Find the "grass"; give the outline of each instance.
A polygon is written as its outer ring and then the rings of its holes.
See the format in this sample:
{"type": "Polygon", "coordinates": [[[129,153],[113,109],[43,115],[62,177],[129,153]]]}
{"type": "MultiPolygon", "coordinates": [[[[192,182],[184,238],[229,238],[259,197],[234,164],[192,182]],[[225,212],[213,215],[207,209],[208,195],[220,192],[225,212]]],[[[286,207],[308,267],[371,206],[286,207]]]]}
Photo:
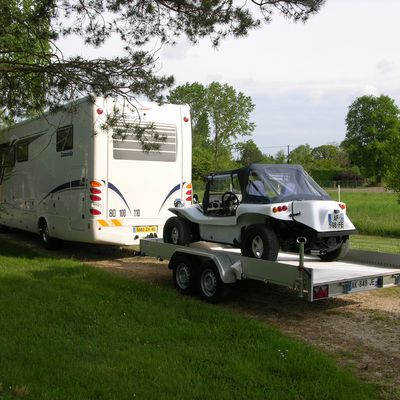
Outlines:
{"type": "Polygon", "coordinates": [[[400,238],[394,238],[378,236],[356,235],[352,235],[350,238],[350,247],[353,249],[373,251],[388,253],[400,254],[400,238]]]}
{"type": "MultiPolygon", "coordinates": [[[[347,211],[348,215],[360,233],[364,235],[383,236],[395,237],[400,238],[400,205],[397,200],[397,194],[386,192],[352,192],[343,190],[341,194],[341,201],[345,202],[347,206],[347,211]]],[[[330,191],[330,195],[337,200],[337,191],[330,191]]]]}
{"type": "Polygon", "coordinates": [[[0,400],[20,398],[45,400],[74,399],[175,399],[320,399],[322,394],[325,399],[372,399],[377,397],[373,386],[358,382],[348,371],[341,370],[325,355],[304,344],[284,336],[277,330],[218,308],[180,295],[169,289],[121,277],[69,260],[46,258],[31,251],[2,241],[0,245],[0,400]]]}

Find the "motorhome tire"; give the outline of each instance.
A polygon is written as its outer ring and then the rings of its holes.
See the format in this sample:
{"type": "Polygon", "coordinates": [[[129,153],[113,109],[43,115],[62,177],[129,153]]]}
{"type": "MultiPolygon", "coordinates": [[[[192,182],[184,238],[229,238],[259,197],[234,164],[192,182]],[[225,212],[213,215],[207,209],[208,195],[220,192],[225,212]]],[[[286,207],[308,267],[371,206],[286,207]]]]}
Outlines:
{"type": "Polygon", "coordinates": [[[243,256],[273,261],[277,259],[279,248],[279,241],[277,235],[270,227],[260,224],[252,225],[245,230],[241,244],[241,251],[243,256]]]}
{"type": "Polygon", "coordinates": [[[57,241],[56,239],[51,237],[49,230],[48,224],[45,220],[41,220],[39,228],[39,232],[42,244],[45,248],[49,250],[53,250],[57,248],[57,241]]]}
{"type": "Polygon", "coordinates": [[[163,236],[164,242],[173,244],[178,245],[183,245],[185,246],[189,244],[191,240],[191,232],[190,225],[189,221],[179,217],[170,217],[166,222],[163,231],[163,236]]]}
{"type": "Polygon", "coordinates": [[[171,267],[173,271],[173,280],[175,288],[182,294],[188,295],[193,293],[195,289],[195,281],[196,269],[195,260],[192,258],[184,255],[180,255],[171,260],[170,269],[171,267]]]}
{"type": "Polygon", "coordinates": [[[223,300],[226,296],[228,292],[228,285],[224,283],[221,279],[219,272],[213,261],[207,261],[204,265],[199,275],[198,284],[198,290],[201,297],[206,301],[210,303],[217,303],[223,300]]]}
{"type": "Polygon", "coordinates": [[[329,262],[331,261],[335,261],[344,258],[347,253],[349,249],[349,240],[344,240],[340,247],[332,251],[322,255],[319,255],[319,258],[323,261],[329,262]]]}

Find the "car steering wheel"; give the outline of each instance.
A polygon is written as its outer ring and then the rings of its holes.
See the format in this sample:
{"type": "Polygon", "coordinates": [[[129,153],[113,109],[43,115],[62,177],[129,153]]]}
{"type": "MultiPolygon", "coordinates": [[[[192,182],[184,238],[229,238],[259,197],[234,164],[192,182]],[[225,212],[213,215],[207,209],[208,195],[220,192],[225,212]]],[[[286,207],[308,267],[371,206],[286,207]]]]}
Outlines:
{"type": "Polygon", "coordinates": [[[221,202],[223,206],[228,208],[232,206],[236,208],[239,206],[240,202],[240,201],[236,194],[232,192],[228,191],[222,195],[221,202]]]}

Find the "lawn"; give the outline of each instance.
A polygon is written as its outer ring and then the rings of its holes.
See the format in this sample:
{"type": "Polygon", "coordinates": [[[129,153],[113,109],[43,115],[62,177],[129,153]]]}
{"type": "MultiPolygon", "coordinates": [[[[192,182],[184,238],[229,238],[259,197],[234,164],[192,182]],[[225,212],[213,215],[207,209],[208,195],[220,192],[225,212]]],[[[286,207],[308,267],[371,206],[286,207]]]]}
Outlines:
{"type": "Polygon", "coordinates": [[[366,399],[376,398],[374,388],[356,380],[349,371],[341,370],[325,355],[304,344],[289,338],[270,327],[187,297],[182,296],[169,289],[121,277],[69,260],[46,258],[29,250],[0,241],[0,400],[21,397],[34,400],[83,399],[270,399],[366,399]]]}

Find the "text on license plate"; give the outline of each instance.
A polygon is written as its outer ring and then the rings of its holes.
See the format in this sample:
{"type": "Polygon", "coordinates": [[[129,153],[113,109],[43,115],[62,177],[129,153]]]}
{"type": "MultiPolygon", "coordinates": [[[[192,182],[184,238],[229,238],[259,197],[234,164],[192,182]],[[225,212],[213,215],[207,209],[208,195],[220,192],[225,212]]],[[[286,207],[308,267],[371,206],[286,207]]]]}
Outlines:
{"type": "Polygon", "coordinates": [[[156,226],[137,226],[133,227],[133,232],[136,233],[156,233],[158,229],[158,227],[156,226]]]}
{"type": "Polygon", "coordinates": [[[365,279],[355,280],[351,282],[351,290],[353,291],[357,291],[366,289],[376,287],[379,285],[379,281],[378,278],[372,278],[368,279],[365,279]]]}
{"type": "Polygon", "coordinates": [[[328,224],[330,228],[337,229],[343,229],[344,227],[344,214],[342,213],[329,213],[328,216],[328,224]]]}

